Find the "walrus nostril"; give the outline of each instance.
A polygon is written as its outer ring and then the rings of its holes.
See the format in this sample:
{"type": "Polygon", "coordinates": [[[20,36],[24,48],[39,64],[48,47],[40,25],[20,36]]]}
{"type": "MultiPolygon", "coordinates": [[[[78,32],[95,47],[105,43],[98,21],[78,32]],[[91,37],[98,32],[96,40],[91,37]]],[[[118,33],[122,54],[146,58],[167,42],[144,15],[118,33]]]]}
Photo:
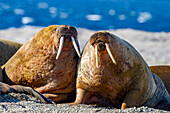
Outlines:
{"type": "Polygon", "coordinates": [[[106,48],[105,43],[101,42],[99,42],[97,46],[98,46],[98,51],[100,52],[105,50],[106,48]]]}
{"type": "Polygon", "coordinates": [[[97,43],[103,42],[101,40],[97,40],[97,43]]]}
{"type": "Polygon", "coordinates": [[[64,27],[59,30],[62,32],[64,32],[68,30],[68,28],[66,27],[64,27]]]}
{"type": "Polygon", "coordinates": [[[71,41],[71,35],[70,34],[68,35],[64,35],[64,41],[69,42],[71,41]]]}

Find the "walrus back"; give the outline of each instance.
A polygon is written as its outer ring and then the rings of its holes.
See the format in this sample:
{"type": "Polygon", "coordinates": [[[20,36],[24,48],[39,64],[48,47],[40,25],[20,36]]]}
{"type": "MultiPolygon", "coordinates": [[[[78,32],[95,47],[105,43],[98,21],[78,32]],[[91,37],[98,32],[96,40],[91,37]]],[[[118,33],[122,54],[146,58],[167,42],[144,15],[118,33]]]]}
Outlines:
{"type": "Polygon", "coordinates": [[[22,45],[23,44],[19,43],[16,42],[3,39],[0,39],[0,52],[1,50],[0,59],[0,64],[1,66],[5,64],[18,50],[22,45]]]}

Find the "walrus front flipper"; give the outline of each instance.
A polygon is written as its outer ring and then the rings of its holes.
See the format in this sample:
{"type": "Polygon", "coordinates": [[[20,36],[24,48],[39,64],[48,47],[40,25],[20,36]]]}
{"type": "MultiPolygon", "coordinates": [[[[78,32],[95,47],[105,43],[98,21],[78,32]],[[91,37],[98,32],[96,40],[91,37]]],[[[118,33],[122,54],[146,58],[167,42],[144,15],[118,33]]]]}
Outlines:
{"type": "Polygon", "coordinates": [[[55,104],[53,101],[47,98],[40,93],[30,87],[18,86],[20,85],[17,86],[16,84],[16,86],[12,88],[14,89],[13,92],[16,93],[20,93],[29,94],[39,99],[41,102],[46,103],[55,104]]]}
{"type": "Polygon", "coordinates": [[[170,96],[168,97],[162,101],[154,108],[159,109],[170,111],[170,96]]]}
{"type": "Polygon", "coordinates": [[[27,87],[16,85],[13,87],[10,86],[10,85],[0,82],[0,94],[16,93],[22,93],[29,94],[39,99],[41,102],[46,103],[54,104],[54,102],[44,96],[30,87],[27,87]]]}
{"type": "Polygon", "coordinates": [[[11,93],[15,90],[12,88],[7,84],[0,82],[0,94],[6,94],[11,93]]]}
{"type": "Polygon", "coordinates": [[[166,65],[161,65],[159,66],[150,66],[151,72],[159,76],[164,83],[166,88],[167,88],[167,89],[170,95],[170,66],[166,65]]]}

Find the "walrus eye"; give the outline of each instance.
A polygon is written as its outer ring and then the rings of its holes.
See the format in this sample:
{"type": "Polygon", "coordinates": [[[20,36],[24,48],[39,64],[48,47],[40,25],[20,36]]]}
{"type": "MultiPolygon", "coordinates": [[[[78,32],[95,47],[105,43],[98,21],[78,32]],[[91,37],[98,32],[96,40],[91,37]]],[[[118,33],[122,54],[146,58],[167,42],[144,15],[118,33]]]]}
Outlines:
{"type": "Polygon", "coordinates": [[[54,32],[55,32],[57,28],[54,28],[54,32]]]}
{"type": "Polygon", "coordinates": [[[95,36],[91,36],[90,40],[90,44],[93,46],[95,43],[97,39],[98,38],[94,35],[95,36]]]}

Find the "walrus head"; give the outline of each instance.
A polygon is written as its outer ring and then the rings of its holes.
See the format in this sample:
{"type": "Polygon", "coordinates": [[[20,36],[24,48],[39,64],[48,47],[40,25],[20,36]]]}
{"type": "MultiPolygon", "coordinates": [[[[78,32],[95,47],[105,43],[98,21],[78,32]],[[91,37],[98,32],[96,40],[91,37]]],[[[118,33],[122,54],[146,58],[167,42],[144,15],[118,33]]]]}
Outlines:
{"type": "Polygon", "coordinates": [[[97,33],[96,33],[91,36],[90,40],[90,44],[95,48],[96,60],[96,65],[98,68],[98,57],[99,53],[98,55],[99,52],[101,57],[101,54],[107,51],[107,52],[109,55],[114,64],[116,65],[116,62],[113,56],[109,47],[109,41],[110,41],[109,37],[111,37],[110,33],[106,33],[105,31],[105,33],[101,32],[97,33]]]}
{"type": "Polygon", "coordinates": [[[60,54],[62,50],[68,50],[73,43],[73,45],[76,51],[80,58],[80,52],[77,44],[75,40],[76,40],[77,36],[77,32],[75,28],[71,26],[67,25],[61,25],[59,26],[58,27],[54,29],[54,35],[55,39],[54,37],[55,46],[58,50],[58,52],[56,58],[57,59],[58,59],[60,54]]]}

